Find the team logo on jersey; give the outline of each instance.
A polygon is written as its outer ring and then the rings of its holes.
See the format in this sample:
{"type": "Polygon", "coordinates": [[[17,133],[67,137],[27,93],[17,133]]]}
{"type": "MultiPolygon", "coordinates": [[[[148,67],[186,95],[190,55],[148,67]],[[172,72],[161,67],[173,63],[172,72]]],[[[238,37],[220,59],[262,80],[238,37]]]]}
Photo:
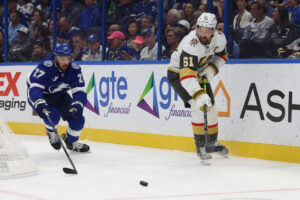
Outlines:
{"type": "Polygon", "coordinates": [[[51,93],[55,93],[60,91],[67,90],[71,88],[69,84],[63,83],[59,83],[58,85],[54,85],[49,87],[49,92],[51,93]]]}
{"type": "Polygon", "coordinates": [[[98,101],[97,90],[96,85],[94,72],[89,82],[88,86],[86,90],[87,96],[90,93],[93,88],[94,88],[94,106],[91,104],[89,100],[87,100],[87,102],[85,106],[87,108],[98,115],[99,115],[99,108],[98,101]]]}
{"type": "Polygon", "coordinates": [[[189,44],[194,47],[197,45],[198,41],[197,39],[193,38],[190,42],[189,44]]]}
{"type": "Polygon", "coordinates": [[[155,83],[154,74],[153,71],[148,81],[138,102],[137,106],[142,109],[156,117],[159,118],[159,113],[157,97],[156,88],[155,83]],[[153,107],[151,108],[148,103],[144,100],[144,98],[151,90],[152,88],[153,90],[153,107]]]}
{"type": "Polygon", "coordinates": [[[54,63],[50,60],[47,60],[43,62],[43,65],[47,67],[51,67],[53,64],[54,63]]]}

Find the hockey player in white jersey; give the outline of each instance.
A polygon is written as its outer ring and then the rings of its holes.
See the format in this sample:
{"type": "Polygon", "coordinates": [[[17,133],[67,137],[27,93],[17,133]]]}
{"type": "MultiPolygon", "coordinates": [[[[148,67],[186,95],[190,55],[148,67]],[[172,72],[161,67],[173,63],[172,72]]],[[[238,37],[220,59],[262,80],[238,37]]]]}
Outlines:
{"type": "Polygon", "coordinates": [[[47,112],[54,126],[57,127],[61,118],[68,122],[66,133],[64,140],[68,149],[72,151],[83,152],[89,151],[90,147],[86,144],[79,143],[78,140],[85,122],[85,119],[83,115],[83,109],[87,100],[87,96],[85,90],[84,91],[85,84],[80,66],[72,62],[71,63],[72,51],[69,45],[65,43],[57,44],[54,50],[54,56],[47,57],[36,67],[27,79],[28,93],[28,101],[30,105],[43,121],[49,137],[50,143],[54,149],[59,150],[61,147],[58,136],[53,129],[50,122],[48,120],[45,111],[47,112]],[[71,92],[72,96],[70,96],[68,92],[71,92]]]}
{"type": "Polygon", "coordinates": [[[226,48],[226,39],[223,33],[217,31],[216,28],[217,21],[215,15],[210,13],[203,13],[197,20],[197,28],[184,37],[178,47],[171,56],[171,59],[168,70],[168,80],[172,86],[184,102],[186,107],[190,107],[192,115],[192,125],[197,153],[201,160],[206,160],[211,159],[210,152],[217,152],[225,156],[229,153],[226,147],[217,142],[218,131],[217,112],[212,90],[209,83],[219,71],[219,70],[226,61],[228,56],[226,48]],[[208,124],[208,144],[206,149],[205,147],[204,124],[204,119],[203,110],[205,104],[208,108],[207,118],[208,124]],[[205,91],[203,81],[204,77],[208,80],[205,91]]]}

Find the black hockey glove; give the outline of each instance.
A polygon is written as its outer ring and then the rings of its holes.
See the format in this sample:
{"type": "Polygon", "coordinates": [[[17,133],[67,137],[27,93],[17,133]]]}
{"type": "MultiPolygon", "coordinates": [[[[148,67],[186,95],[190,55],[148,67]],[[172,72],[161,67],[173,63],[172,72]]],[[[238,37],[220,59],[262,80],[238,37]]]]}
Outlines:
{"type": "Polygon", "coordinates": [[[70,114],[70,116],[77,118],[78,117],[82,116],[83,112],[83,106],[81,102],[77,101],[75,102],[73,102],[69,108],[68,110],[70,114]]]}
{"type": "Polygon", "coordinates": [[[38,99],[35,103],[35,110],[36,112],[39,116],[40,117],[43,119],[47,118],[46,117],[46,113],[45,115],[46,111],[49,115],[50,111],[50,109],[49,105],[45,102],[46,101],[42,99],[38,99]]]}

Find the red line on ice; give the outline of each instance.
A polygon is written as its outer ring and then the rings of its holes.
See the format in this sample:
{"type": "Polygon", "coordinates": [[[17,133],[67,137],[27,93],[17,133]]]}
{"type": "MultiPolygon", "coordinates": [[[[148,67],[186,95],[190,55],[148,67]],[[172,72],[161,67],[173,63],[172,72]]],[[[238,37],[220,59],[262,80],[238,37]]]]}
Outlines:
{"type": "Polygon", "coordinates": [[[32,196],[30,195],[22,194],[14,192],[2,190],[0,190],[0,193],[9,194],[7,195],[17,196],[28,199],[35,200],[45,200],[47,199],[32,196]]]}

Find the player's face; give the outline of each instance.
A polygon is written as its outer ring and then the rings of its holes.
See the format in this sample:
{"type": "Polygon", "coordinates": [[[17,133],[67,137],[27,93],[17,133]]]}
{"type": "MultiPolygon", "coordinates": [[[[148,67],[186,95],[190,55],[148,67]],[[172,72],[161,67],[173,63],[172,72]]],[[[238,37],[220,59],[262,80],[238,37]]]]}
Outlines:
{"type": "Polygon", "coordinates": [[[68,68],[69,64],[71,60],[71,56],[57,56],[57,60],[56,58],[58,65],[58,66],[64,73],[68,68]]]}
{"type": "Polygon", "coordinates": [[[205,45],[209,44],[213,36],[213,29],[208,27],[206,27],[198,26],[197,30],[197,34],[200,41],[203,45],[205,45]]]}

